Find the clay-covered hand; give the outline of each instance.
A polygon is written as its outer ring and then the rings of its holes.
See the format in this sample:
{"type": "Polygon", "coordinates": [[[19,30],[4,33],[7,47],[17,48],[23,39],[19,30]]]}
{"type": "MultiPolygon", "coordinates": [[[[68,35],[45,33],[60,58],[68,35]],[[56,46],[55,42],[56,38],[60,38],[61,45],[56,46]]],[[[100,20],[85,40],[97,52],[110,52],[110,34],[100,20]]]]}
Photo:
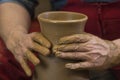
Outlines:
{"type": "Polygon", "coordinates": [[[21,66],[24,70],[27,75],[30,76],[32,75],[30,74],[32,74],[30,69],[27,63],[27,59],[28,60],[34,64],[35,65],[36,65],[41,61],[35,56],[36,55],[31,52],[33,51],[31,50],[36,51],[41,54],[44,55],[48,55],[50,53],[49,49],[51,45],[47,39],[45,38],[44,37],[41,33],[35,32],[29,34],[23,33],[19,33],[19,32],[17,33],[12,33],[11,37],[10,35],[9,37],[7,41],[6,40],[6,45],[8,49],[12,52],[17,61],[19,62],[21,66]]]}
{"type": "Polygon", "coordinates": [[[116,65],[120,63],[120,57],[118,51],[117,53],[117,49],[118,49],[116,45],[111,41],[104,40],[91,34],[86,33],[84,34],[77,34],[69,36],[68,36],[61,38],[58,45],[54,46],[53,50],[57,57],[65,59],[75,60],[77,62],[73,63],[68,63],[64,66],[67,68],[72,69],[77,69],[84,70],[82,69],[93,70],[106,69],[116,65]]]}

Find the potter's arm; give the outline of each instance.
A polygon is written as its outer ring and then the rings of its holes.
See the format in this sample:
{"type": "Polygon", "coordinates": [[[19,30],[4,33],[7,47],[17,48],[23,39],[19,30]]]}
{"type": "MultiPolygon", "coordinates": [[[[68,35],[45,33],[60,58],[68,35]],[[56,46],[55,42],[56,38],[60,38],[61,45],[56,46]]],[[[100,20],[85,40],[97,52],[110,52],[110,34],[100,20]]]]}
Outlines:
{"type": "MultiPolygon", "coordinates": [[[[28,60],[34,64],[35,65],[36,65],[40,62],[38,58],[33,54],[31,50],[37,51],[37,52],[42,54],[45,55],[49,54],[50,52],[48,48],[50,47],[50,45],[49,41],[44,38],[40,33],[35,32],[28,34],[28,31],[31,21],[30,15],[28,11],[29,11],[28,9],[23,7],[23,6],[18,3],[7,2],[5,3],[0,4],[0,35],[2,39],[3,39],[5,43],[7,48],[11,51],[15,58],[20,64],[21,66],[24,70],[28,76],[32,76],[30,75],[32,74],[30,69],[29,66],[28,66],[26,61],[28,60]]],[[[3,1],[7,1],[7,0],[2,0],[3,1]]],[[[24,0],[22,1],[26,1],[28,0],[24,0]]],[[[32,1],[34,0],[30,0],[28,1],[32,1]]],[[[9,1],[12,1],[12,0],[8,0],[9,1]]],[[[16,1],[14,0],[13,0],[13,1],[16,1]]],[[[21,1],[23,0],[19,0],[21,1]]]]}
{"type": "Polygon", "coordinates": [[[16,33],[16,35],[19,34],[23,33],[27,33],[28,32],[28,28],[29,28],[31,22],[30,21],[30,16],[26,9],[20,5],[13,3],[2,3],[4,4],[0,4],[0,34],[3,40],[6,41],[11,35],[12,37],[12,33],[16,33]]]}
{"type": "Polygon", "coordinates": [[[15,32],[20,33],[27,33],[28,29],[30,25],[30,15],[33,16],[34,11],[33,11],[36,4],[37,4],[37,0],[0,0],[0,27],[1,29],[0,34],[4,41],[6,41],[8,37],[9,35],[10,37],[10,34],[14,32],[17,33],[15,32]]]}
{"type": "MultiPolygon", "coordinates": [[[[10,46],[11,47],[15,44],[17,43],[13,43],[13,42],[18,41],[16,40],[18,36],[23,36],[21,35],[28,32],[28,29],[30,25],[30,16],[26,9],[24,8],[20,5],[13,3],[6,3],[8,2],[0,4],[0,35],[1,37],[4,41],[6,45],[6,46],[10,46]],[[11,42],[9,43],[8,43],[10,40],[11,38],[11,41],[13,41],[12,43],[14,44],[12,45],[10,44],[11,42]]],[[[26,71],[27,75],[31,75],[29,74],[30,72],[30,70],[29,73],[27,72],[26,71]]],[[[13,49],[10,51],[13,52],[13,49]]]]}

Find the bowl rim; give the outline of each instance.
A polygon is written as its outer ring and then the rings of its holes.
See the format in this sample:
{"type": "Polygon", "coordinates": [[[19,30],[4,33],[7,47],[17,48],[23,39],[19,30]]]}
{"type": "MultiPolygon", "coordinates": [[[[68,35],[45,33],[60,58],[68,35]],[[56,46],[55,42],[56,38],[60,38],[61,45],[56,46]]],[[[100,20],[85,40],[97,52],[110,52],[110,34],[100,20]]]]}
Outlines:
{"type": "Polygon", "coordinates": [[[49,11],[41,13],[40,13],[37,18],[40,22],[41,21],[53,23],[73,23],[80,22],[87,21],[88,17],[88,16],[82,13],[75,12],[65,11],[49,11]],[[67,13],[79,15],[83,15],[84,17],[84,18],[73,20],[65,20],[67,21],[63,20],[64,21],[60,20],[54,20],[46,19],[42,17],[41,16],[45,14],[52,13],[59,13],[57,12],[62,13],[67,13]]]}

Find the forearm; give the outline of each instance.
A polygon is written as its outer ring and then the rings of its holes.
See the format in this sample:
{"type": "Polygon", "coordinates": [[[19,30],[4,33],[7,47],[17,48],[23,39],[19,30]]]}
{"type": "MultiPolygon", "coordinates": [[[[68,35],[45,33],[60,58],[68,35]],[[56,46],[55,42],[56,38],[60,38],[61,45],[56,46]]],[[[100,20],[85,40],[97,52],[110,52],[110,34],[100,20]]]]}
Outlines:
{"type": "Polygon", "coordinates": [[[30,22],[30,16],[26,9],[20,5],[19,4],[11,3],[2,3],[4,4],[0,4],[0,34],[3,40],[6,41],[10,35],[14,35],[12,34],[16,35],[20,33],[27,33],[30,25],[31,20],[30,22]]]}

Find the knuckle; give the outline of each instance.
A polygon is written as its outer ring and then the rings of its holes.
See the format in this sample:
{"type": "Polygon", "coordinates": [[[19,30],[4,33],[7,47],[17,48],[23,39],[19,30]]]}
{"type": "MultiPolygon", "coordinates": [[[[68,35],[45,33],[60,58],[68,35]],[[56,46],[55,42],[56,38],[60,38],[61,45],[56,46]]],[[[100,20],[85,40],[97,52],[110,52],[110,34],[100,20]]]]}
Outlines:
{"type": "Polygon", "coordinates": [[[78,53],[76,52],[75,51],[73,55],[75,59],[79,59],[78,53]]]}

